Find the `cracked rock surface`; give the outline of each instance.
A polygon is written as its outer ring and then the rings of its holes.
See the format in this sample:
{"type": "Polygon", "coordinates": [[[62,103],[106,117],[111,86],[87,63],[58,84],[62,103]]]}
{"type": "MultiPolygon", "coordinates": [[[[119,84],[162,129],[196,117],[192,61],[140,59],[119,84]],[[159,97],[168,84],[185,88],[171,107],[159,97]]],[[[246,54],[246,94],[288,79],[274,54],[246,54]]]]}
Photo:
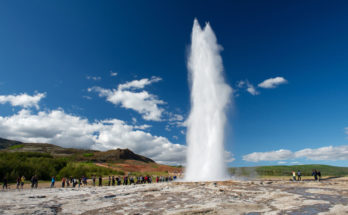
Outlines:
{"type": "Polygon", "coordinates": [[[310,181],[302,182],[294,182],[275,180],[256,180],[213,182],[179,182],[139,185],[107,187],[58,188],[51,189],[47,188],[34,190],[9,190],[0,192],[0,214],[247,214],[251,215],[262,214],[348,214],[348,178],[343,178],[319,182],[310,181]]]}

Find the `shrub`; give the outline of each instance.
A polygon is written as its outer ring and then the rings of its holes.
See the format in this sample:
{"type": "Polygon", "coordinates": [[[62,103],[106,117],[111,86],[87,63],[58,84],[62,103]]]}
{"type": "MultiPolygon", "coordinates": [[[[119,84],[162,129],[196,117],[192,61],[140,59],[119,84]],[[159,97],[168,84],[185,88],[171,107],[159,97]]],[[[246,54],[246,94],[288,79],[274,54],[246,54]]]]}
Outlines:
{"type": "Polygon", "coordinates": [[[94,156],[94,153],[85,153],[84,152],[83,157],[90,157],[94,156]]]}

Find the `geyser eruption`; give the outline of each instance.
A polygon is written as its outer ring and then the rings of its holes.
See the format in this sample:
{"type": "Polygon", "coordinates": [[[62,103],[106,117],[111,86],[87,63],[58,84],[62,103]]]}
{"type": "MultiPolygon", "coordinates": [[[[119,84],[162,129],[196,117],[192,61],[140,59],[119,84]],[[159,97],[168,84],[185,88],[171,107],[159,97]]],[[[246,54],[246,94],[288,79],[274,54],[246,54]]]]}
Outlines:
{"type": "Polygon", "coordinates": [[[220,55],[221,46],[217,42],[216,36],[208,22],[203,30],[195,18],[192,33],[192,40],[188,62],[189,78],[191,86],[191,111],[187,123],[187,141],[188,145],[187,158],[185,177],[185,181],[205,181],[222,180],[227,179],[228,175],[224,159],[224,129],[226,122],[226,115],[225,111],[230,100],[230,95],[232,91],[231,87],[225,83],[223,75],[223,68],[222,59],[220,55]]]}

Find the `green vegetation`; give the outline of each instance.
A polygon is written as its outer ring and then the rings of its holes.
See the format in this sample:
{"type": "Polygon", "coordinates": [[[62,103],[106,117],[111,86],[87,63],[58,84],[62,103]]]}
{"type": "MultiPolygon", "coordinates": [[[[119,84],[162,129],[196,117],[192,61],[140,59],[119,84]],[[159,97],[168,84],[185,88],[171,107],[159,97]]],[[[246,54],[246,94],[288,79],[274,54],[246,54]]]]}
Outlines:
{"type": "Polygon", "coordinates": [[[162,171],[163,172],[157,171],[148,171],[146,172],[129,172],[129,175],[132,176],[138,177],[141,176],[168,176],[168,172],[162,171]]]}
{"type": "Polygon", "coordinates": [[[348,176],[348,167],[340,167],[325,165],[321,165],[314,164],[310,165],[304,165],[282,166],[270,166],[248,167],[240,167],[230,168],[230,172],[235,175],[246,176],[291,176],[293,171],[298,172],[296,171],[300,170],[303,176],[311,176],[314,169],[315,169],[321,172],[322,176],[336,176],[334,177],[348,176]]]}
{"type": "Polygon", "coordinates": [[[8,149],[12,150],[17,149],[24,147],[24,145],[22,144],[18,144],[20,145],[14,145],[9,147],[8,149]]]}
{"type": "Polygon", "coordinates": [[[1,180],[6,175],[10,181],[15,181],[18,176],[24,176],[29,180],[33,175],[37,175],[41,179],[45,180],[49,180],[51,176],[56,175],[61,169],[67,165],[67,159],[63,158],[53,158],[50,154],[33,152],[10,153],[6,152],[0,152],[0,176],[1,180]]]}
{"type": "Polygon", "coordinates": [[[90,157],[94,156],[94,153],[84,153],[83,156],[86,157],[90,157]]]}
{"type": "Polygon", "coordinates": [[[21,142],[17,141],[9,140],[1,138],[0,139],[0,150],[2,149],[6,149],[14,145],[22,144],[21,142]]]}
{"type": "Polygon", "coordinates": [[[119,175],[123,175],[123,171],[116,171],[106,168],[97,166],[92,163],[82,163],[84,162],[77,163],[72,161],[68,158],[56,157],[46,153],[32,152],[0,152],[0,181],[6,176],[8,180],[14,182],[18,176],[24,176],[29,180],[33,175],[37,175],[40,180],[50,180],[51,176],[57,176],[58,181],[62,177],[67,176],[78,177],[85,176],[89,177],[92,175],[106,175],[110,174],[119,175]]]}
{"type": "Polygon", "coordinates": [[[91,163],[82,163],[69,162],[64,168],[60,170],[59,175],[58,173],[57,178],[68,177],[72,176],[73,177],[78,178],[83,176],[90,177],[93,175],[101,176],[106,175],[124,175],[124,172],[120,171],[116,171],[108,168],[96,166],[95,164],[91,163]]]}

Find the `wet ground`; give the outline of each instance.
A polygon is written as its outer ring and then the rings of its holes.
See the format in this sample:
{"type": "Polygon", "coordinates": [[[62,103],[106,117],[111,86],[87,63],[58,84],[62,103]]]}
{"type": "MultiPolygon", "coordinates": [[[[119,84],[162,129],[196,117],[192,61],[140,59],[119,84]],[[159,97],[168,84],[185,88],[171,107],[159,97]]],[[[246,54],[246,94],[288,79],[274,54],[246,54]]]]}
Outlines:
{"type": "Polygon", "coordinates": [[[13,190],[0,192],[0,214],[245,214],[249,215],[264,214],[348,214],[348,178],[339,178],[317,182],[312,181],[298,182],[275,180],[256,180],[213,182],[177,182],[158,184],[105,187],[63,188],[28,190],[17,191],[13,190]]]}

